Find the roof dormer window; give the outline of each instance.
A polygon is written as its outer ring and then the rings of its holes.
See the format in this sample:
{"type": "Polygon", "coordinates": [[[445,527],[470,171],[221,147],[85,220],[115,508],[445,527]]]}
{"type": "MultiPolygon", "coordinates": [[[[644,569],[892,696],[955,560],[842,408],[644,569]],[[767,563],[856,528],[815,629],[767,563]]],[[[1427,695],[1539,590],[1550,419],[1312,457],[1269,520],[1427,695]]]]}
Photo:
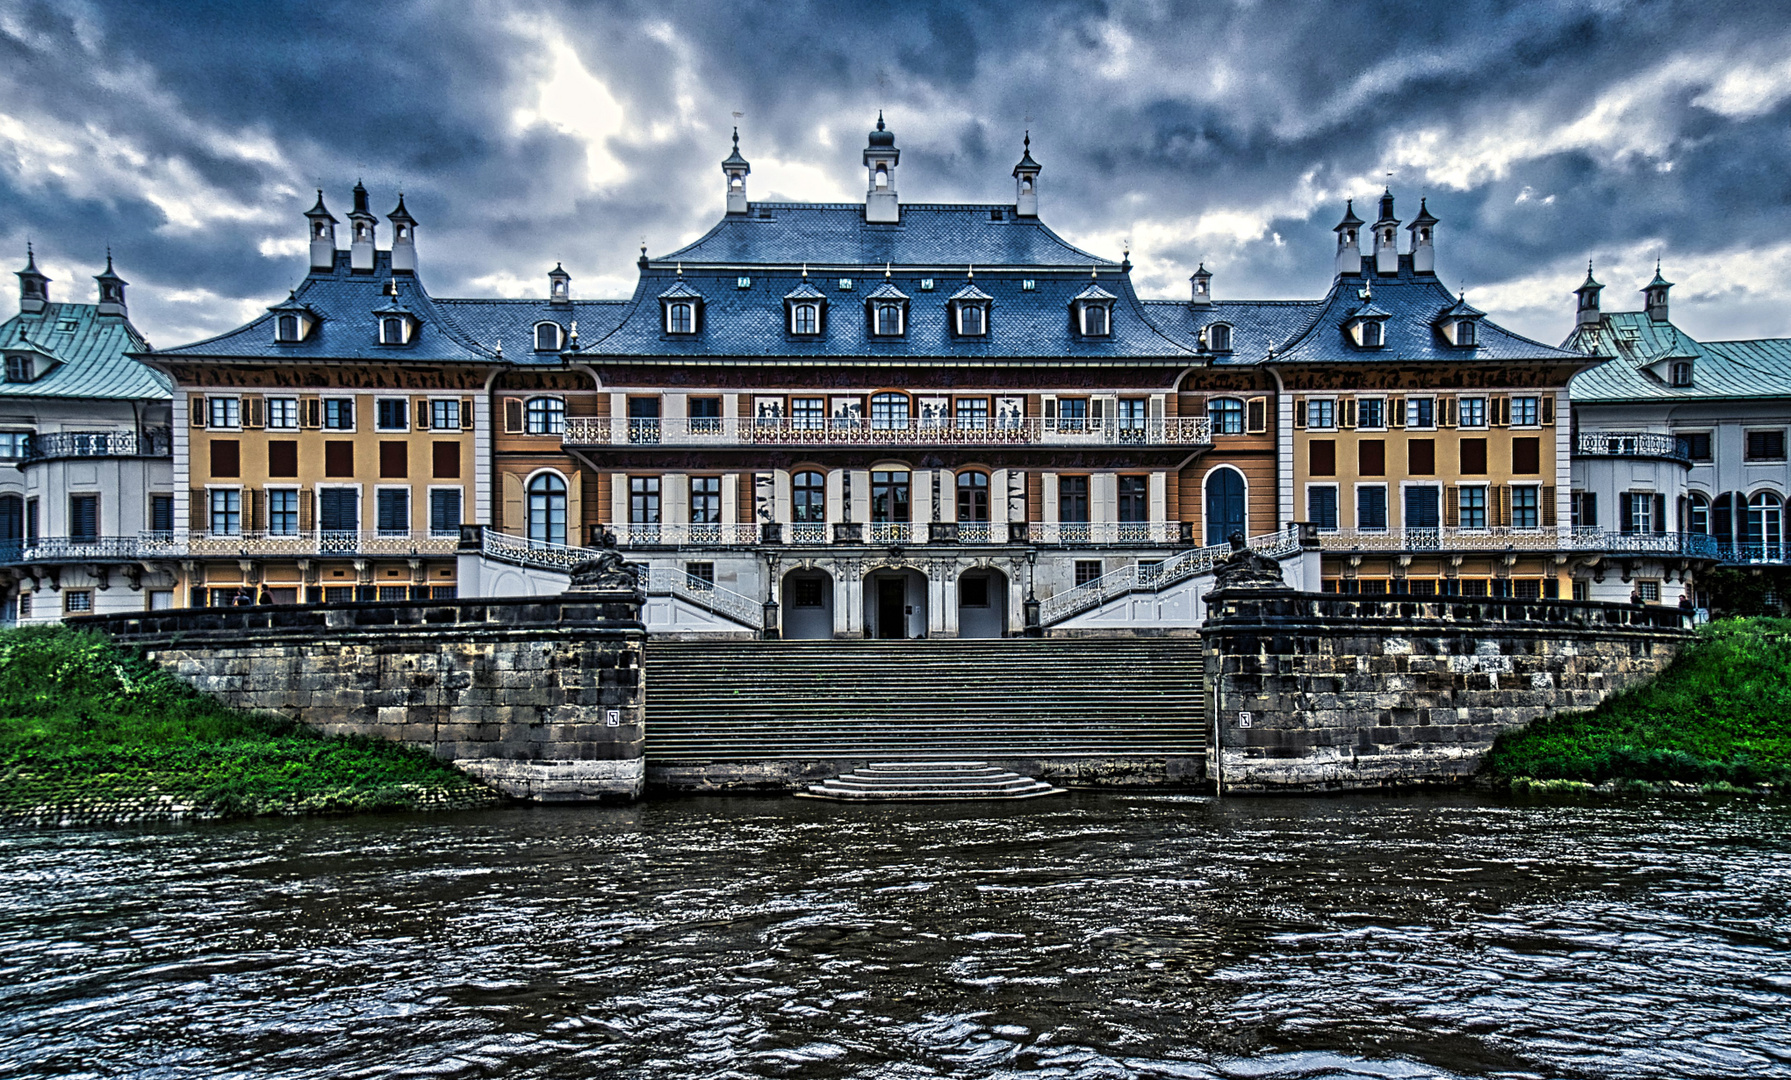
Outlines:
{"type": "Polygon", "coordinates": [[[950,310],[953,330],[959,337],[983,337],[988,335],[990,326],[990,310],[993,298],[976,287],[974,283],[969,283],[949,298],[948,305],[950,310]]]}
{"type": "Polygon", "coordinates": [[[1671,367],[1671,382],[1674,387],[1684,388],[1693,386],[1693,361],[1676,361],[1671,367]]]}
{"type": "Polygon", "coordinates": [[[1230,353],[1233,349],[1232,339],[1233,335],[1232,328],[1229,324],[1221,323],[1216,323],[1209,326],[1205,332],[1206,343],[1208,351],[1216,353],[1230,353]]]}
{"type": "Polygon", "coordinates": [[[1464,295],[1440,314],[1436,323],[1447,341],[1456,348],[1475,348],[1478,344],[1478,322],[1485,314],[1466,303],[1464,295]]]}
{"type": "Polygon", "coordinates": [[[22,354],[10,354],[5,357],[5,382],[10,383],[28,383],[34,381],[35,371],[31,356],[22,354]]]}
{"type": "Polygon", "coordinates": [[[559,324],[549,321],[545,321],[537,324],[534,329],[534,347],[536,351],[557,351],[562,347],[563,337],[563,331],[559,324]]]}
{"type": "Polygon", "coordinates": [[[903,332],[902,308],[899,304],[891,302],[874,303],[874,333],[879,336],[900,336],[903,332]]]}
{"type": "Polygon", "coordinates": [[[1083,337],[1110,337],[1112,327],[1111,310],[1116,297],[1092,282],[1072,299],[1072,319],[1074,328],[1083,337]]]}
{"type": "Polygon", "coordinates": [[[664,332],[671,335],[694,335],[700,330],[702,314],[702,295],[680,277],[672,287],[659,294],[662,310],[664,332]]]}
{"type": "Polygon", "coordinates": [[[300,318],[297,314],[288,313],[279,315],[276,322],[276,341],[282,343],[290,343],[299,341],[302,337],[302,326],[300,318]]]}
{"type": "Polygon", "coordinates": [[[409,341],[409,320],[400,315],[387,315],[380,318],[379,342],[383,345],[403,345],[409,341]]]}
{"type": "Polygon", "coordinates": [[[803,301],[791,305],[791,333],[799,335],[817,335],[820,330],[820,305],[818,301],[803,301]]]}
{"type": "Polygon", "coordinates": [[[1384,343],[1384,328],[1380,320],[1364,320],[1358,322],[1356,326],[1357,344],[1364,348],[1381,348],[1384,343]]]}
{"type": "Polygon", "coordinates": [[[900,337],[905,334],[908,297],[889,282],[885,282],[867,294],[866,301],[870,332],[874,337],[900,337]]]}
{"type": "Polygon", "coordinates": [[[1454,344],[1459,347],[1474,347],[1477,343],[1477,327],[1475,321],[1464,319],[1456,322],[1454,329],[1454,344]]]}

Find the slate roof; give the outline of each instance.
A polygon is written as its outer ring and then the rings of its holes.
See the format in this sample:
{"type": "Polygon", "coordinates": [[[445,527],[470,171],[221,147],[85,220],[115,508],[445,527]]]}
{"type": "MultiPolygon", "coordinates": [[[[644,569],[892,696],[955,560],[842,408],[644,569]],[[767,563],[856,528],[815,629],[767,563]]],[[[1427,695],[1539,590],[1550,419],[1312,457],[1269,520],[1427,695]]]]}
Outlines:
{"type": "Polygon", "coordinates": [[[1197,350],[1200,332],[1208,326],[1220,323],[1232,325],[1233,350],[1227,354],[1217,354],[1212,358],[1215,365],[1263,362],[1271,350],[1303,333],[1324,305],[1322,301],[1281,300],[1269,301],[1217,301],[1209,307],[1197,307],[1185,301],[1149,300],[1143,303],[1148,317],[1163,331],[1191,351],[1197,350]]]}
{"type": "Polygon", "coordinates": [[[158,351],[156,355],[234,359],[376,359],[403,362],[435,361],[492,362],[502,343],[504,359],[521,364],[559,361],[558,353],[535,353],[532,328],[540,321],[556,321],[568,332],[576,319],[581,341],[610,331],[626,305],[623,301],[579,301],[555,306],[546,300],[438,299],[430,296],[416,275],[390,272],[390,251],[377,251],[373,273],[353,273],[349,267],[349,251],[338,251],[333,270],[308,274],[291,296],[248,324],[210,339],[158,351]],[[278,310],[292,310],[295,305],[306,307],[322,319],[302,343],[275,343],[274,322],[278,310]],[[403,346],[378,345],[377,313],[403,312],[414,317],[418,324],[411,343],[403,346]],[[385,295],[386,285],[396,281],[397,296],[385,295]]]}
{"type": "Polygon", "coordinates": [[[42,312],[20,314],[0,325],[0,349],[24,342],[62,362],[47,374],[31,383],[0,383],[0,397],[107,399],[170,399],[172,386],[166,378],[128,355],[148,348],[147,342],[123,316],[99,316],[96,304],[48,303],[42,312]],[[73,323],[69,330],[58,328],[73,323]]]}
{"type": "Polygon", "coordinates": [[[747,213],[728,215],[696,242],[653,261],[671,264],[858,266],[932,267],[951,266],[1115,266],[1113,262],[1070,245],[1036,218],[1018,218],[1011,204],[902,204],[900,223],[867,224],[862,203],[828,204],[754,202],[747,213]],[[998,209],[1002,220],[991,218],[998,209]]]}
{"type": "Polygon", "coordinates": [[[1400,256],[1400,269],[1394,274],[1378,275],[1365,257],[1363,274],[1339,277],[1304,331],[1276,348],[1276,363],[1398,362],[1431,361],[1445,362],[1584,359],[1582,355],[1525,338],[1482,319],[1475,347],[1458,348],[1449,344],[1435,324],[1440,314],[1459,302],[1433,274],[1413,272],[1409,254],[1400,256]],[[1360,349],[1349,342],[1342,327],[1354,316],[1366,314],[1370,305],[1386,314],[1384,347],[1360,349]],[[1365,286],[1372,290],[1371,301],[1360,296],[1365,286]]]}
{"type": "Polygon", "coordinates": [[[990,334],[974,338],[951,334],[948,300],[967,282],[965,276],[897,269],[885,280],[882,261],[851,273],[818,274],[811,266],[807,284],[824,295],[827,305],[822,334],[798,336],[787,333],[784,298],[803,284],[799,269],[756,268],[744,290],[732,270],[684,268],[683,280],[704,295],[704,316],[698,334],[672,335],[664,331],[657,298],[673,278],[671,269],[655,265],[644,271],[615,331],[600,338],[581,331],[581,355],[753,361],[771,356],[819,363],[856,361],[882,363],[921,358],[953,361],[1124,362],[1132,358],[1190,359],[1191,347],[1160,329],[1133,292],[1129,279],[1109,263],[1096,280],[1116,297],[1111,337],[1085,338],[1071,330],[1070,302],[1090,284],[1089,270],[985,271],[979,265],[974,283],[990,297],[990,334]],[[887,285],[908,297],[907,333],[900,338],[874,337],[868,331],[865,304],[887,285]],[[840,289],[840,278],[851,276],[853,289],[840,289]]]}
{"type": "Polygon", "coordinates": [[[1791,397],[1791,339],[1697,342],[1669,322],[1656,322],[1644,312],[1605,313],[1597,326],[1579,328],[1563,343],[1566,348],[1611,359],[1577,375],[1570,384],[1571,399],[1581,402],[1732,400],[1791,397]],[[1690,359],[1694,361],[1692,387],[1675,387],[1644,369],[1665,359],[1690,359]]]}

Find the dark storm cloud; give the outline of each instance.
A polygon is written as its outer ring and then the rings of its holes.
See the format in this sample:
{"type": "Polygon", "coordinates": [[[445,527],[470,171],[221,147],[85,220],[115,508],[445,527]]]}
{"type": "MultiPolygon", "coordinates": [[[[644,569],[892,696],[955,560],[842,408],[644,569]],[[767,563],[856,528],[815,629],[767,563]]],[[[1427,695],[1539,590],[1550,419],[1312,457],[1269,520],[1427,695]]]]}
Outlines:
{"type": "Polygon", "coordinates": [[[639,237],[663,253],[709,226],[722,206],[718,162],[737,111],[755,196],[857,197],[863,132],[882,106],[905,151],[899,188],[908,201],[1008,198],[1021,129],[1033,130],[1047,220],[1075,240],[1110,254],[1129,236],[1145,291],[1178,296],[1195,261],[1208,260],[1222,296],[1310,296],[1328,283],[1332,225],[1351,194],[1362,212],[1388,174],[1408,218],[1422,192],[1443,221],[1440,271],[1521,330],[1558,339],[1582,259],[1597,252],[1617,303],[1657,247],[1683,283],[1684,317],[1703,334],[1791,333],[1782,283],[1791,264],[1791,17],[1781,3],[1107,4],[1083,2],[846,4],[725,2],[677,4],[56,3],[0,0],[0,243],[37,239],[65,296],[84,296],[108,240],[134,283],[138,319],[161,342],[225,328],[281,295],[302,270],[300,214],[319,178],[339,216],[357,176],[387,211],[400,184],[419,219],[425,276],[439,294],[537,289],[553,260],[564,259],[585,295],[626,290],[639,237]]]}

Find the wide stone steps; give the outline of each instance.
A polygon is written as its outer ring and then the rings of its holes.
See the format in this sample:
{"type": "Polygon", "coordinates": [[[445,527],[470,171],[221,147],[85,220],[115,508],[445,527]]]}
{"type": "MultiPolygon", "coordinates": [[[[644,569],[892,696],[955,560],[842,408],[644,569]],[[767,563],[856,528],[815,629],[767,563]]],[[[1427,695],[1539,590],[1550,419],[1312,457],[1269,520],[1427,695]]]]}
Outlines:
{"type": "Polygon", "coordinates": [[[978,761],[874,762],[797,793],[801,797],[847,801],[945,801],[993,799],[1018,800],[1065,793],[1061,788],[978,761]]]}
{"type": "Polygon", "coordinates": [[[1200,754],[1206,749],[1200,643],[1185,639],[1109,639],[727,642],[652,642],[647,649],[648,763],[897,757],[929,760],[1148,757],[1200,754]]]}

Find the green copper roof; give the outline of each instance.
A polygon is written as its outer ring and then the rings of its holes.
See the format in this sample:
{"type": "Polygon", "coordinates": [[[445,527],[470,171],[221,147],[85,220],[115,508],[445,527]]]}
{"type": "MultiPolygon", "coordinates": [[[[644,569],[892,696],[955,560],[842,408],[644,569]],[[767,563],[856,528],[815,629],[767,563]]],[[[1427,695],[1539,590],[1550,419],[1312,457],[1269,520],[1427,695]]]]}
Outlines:
{"type": "Polygon", "coordinates": [[[50,303],[39,313],[22,313],[0,325],[0,352],[30,347],[59,361],[49,372],[29,383],[0,383],[0,395],[8,397],[41,397],[104,399],[169,399],[172,387],[163,376],[126,354],[147,350],[148,343],[123,316],[99,316],[96,304],[50,303]]]}
{"type": "Polygon", "coordinates": [[[1576,376],[1569,385],[1573,401],[1596,402],[1782,398],[1791,397],[1791,338],[1698,343],[1669,322],[1657,321],[1642,312],[1605,313],[1598,324],[1576,330],[1562,347],[1594,355],[1612,358],[1576,376]],[[1663,360],[1693,360],[1693,384],[1688,387],[1675,387],[1647,369],[1663,360]]]}

